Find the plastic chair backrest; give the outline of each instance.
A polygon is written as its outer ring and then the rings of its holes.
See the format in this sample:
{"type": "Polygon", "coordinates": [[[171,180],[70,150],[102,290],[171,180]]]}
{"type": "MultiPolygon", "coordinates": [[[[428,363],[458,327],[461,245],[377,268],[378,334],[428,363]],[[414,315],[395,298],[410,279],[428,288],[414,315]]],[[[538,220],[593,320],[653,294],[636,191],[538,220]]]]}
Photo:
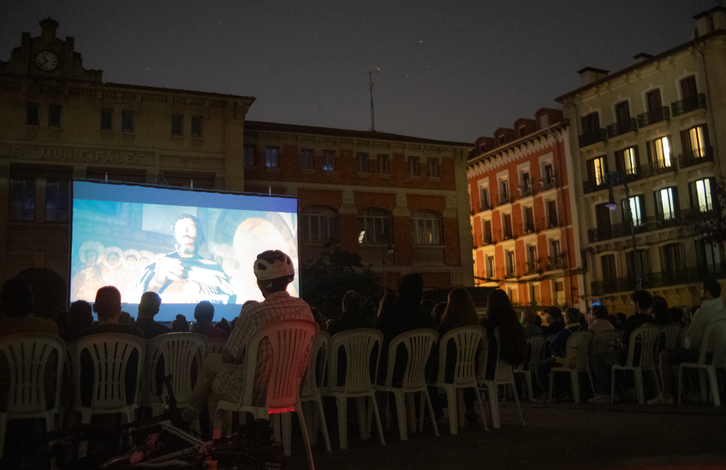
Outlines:
{"type": "Polygon", "coordinates": [[[665,350],[671,350],[676,347],[678,338],[682,328],[680,324],[674,323],[663,326],[661,332],[665,339],[665,350]]]}
{"type": "Polygon", "coordinates": [[[206,355],[217,353],[222,353],[222,351],[227,342],[227,339],[207,339],[206,355]]]}
{"type": "Polygon", "coordinates": [[[589,369],[589,349],[591,340],[593,336],[592,332],[588,330],[580,330],[573,333],[568,339],[566,345],[566,349],[564,363],[563,367],[567,369],[584,371],[589,369]]]}
{"type": "Polygon", "coordinates": [[[439,336],[438,331],[431,329],[415,329],[401,334],[394,338],[389,345],[387,374],[385,382],[385,387],[393,387],[393,376],[397,349],[400,344],[404,344],[407,354],[407,361],[400,388],[405,389],[419,389],[426,386],[426,367],[433,347],[439,336]]]}
{"type": "Polygon", "coordinates": [[[591,358],[595,358],[596,356],[605,352],[612,351],[620,347],[620,345],[622,338],[622,331],[613,329],[611,330],[606,330],[600,331],[594,334],[591,341],[590,352],[591,358]]]}
{"type": "Polygon", "coordinates": [[[659,327],[653,324],[645,324],[635,329],[631,334],[629,340],[628,359],[627,357],[626,367],[633,367],[635,362],[635,352],[639,347],[639,361],[636,367],[645,368],[653,367],[654,361],[655,344],[661,330],[659,327]]]}
{"type": "Polygon", "coordinates": [[[319,331],[315,337],[310,356],[310,360],[304,377],[302,381],[301,390],[301,397],[316,396],[315,390],[324,385],[325,372],[327,368],[327,353],[330,340],[330,335],[324,331],[319,331]]]}
{"type": "MultiPolygon", "coordinates": [[[[157,363],[163,356],[164,376],[172,375],[171,382],[175,398],[180,403],[186,403],[191,399],[192,393],[191,373],[193,362],[197,362],[197,371],[201,368],[203,358],[205,357],[207,345],[207,338],[201,334],[182,332],[172,332],[155,337],[147,342],[147,349],[145,371],[145,380],[152,384],[156,382],[157,363]]],[[[162,403],[169,396],[167,388],[163,386],[161,396],[162,403]]]]}
{"type": "MultiPolygon", "coordinates": [[[[527,350],[529,353],[526,364],[537,364],[542,358],[544,349],[544,345],[546,338],[543,334],[531,336],[526,339],[527,346],[527,350]]],[[[523,367],[525,364],[522,364],[523,367]]]]}
{"type": "Polygon", "coordinates": [[[457,353],[456,360],[454,364],[453,384],[458,385],[462,385],[476,382],[477,378],[477,358],[486,365],[486,358],[487,348],[483,347],[483,353],[479,351],[479,344],[486,339],[486,331],[483,326],[475,325],[470,325],[455,328],[445,333],[439,342],[439,368],[437,378],[438,382],[443,383],[445,378],[447,362],[447,345],[451,339],[455,342],[457,353]]]}
{"type": "Polygon", "coordinates": [[[10,415],[14,414],[23,415],[38,413],[45,413],[46,408],[45,385],[45,371],[49,360],[55,351],[57,363],[55,370],[57,379],[54,406],[58,406],[61,381],[66,348],[63,340],[56,336],[40,334],[20,334],[3,337],[0,352],[5,356],[8,366],[8,400],[6,413],[10,415]]]}
{"type": "MultiPolygon", "coordinates": [[[[498,326],[494,331],[494,335],[497,345],[496,355],[497,359],[495,366],[494,379],[498,381],[509,380],[513,380],[513,366],[501,358],[501,352],[500,329],[498,326]]],[[[486,363],[484,363],[480,366],[485,375],[486,363]]]]}
{"type": "Polygon", "coordinates": [[[726,320],[720,320],[710,324],[706,329],[700,349],[698,364],[712,364],[718,367],[724,367],[726,364],[726,320]],[[713,352],[713,356],[709,362],[706,359],[709,352],[713,352]]]}
{"type": "Polygon", "coordinates": [[[343,346],[346,356],[347,363],[344,387],[345,393],[364,393],[370,390],[373,386],[371,375],[372,370],[370,366],[371,356],[374,346],[378,345],[373,378],[377,377],[383,339],[383,332],[379,330],[370,328],[362,328],[348,330],[335,334],[330,341],[328,360],[328,376],[330,389],[339,389],[337,382],[338,373],[339,349],[343,346]]]}
{"type": "Polygon", "coordinates": [[[127,400],[125,384],[127,363],[133,351],[137,351],[138,356],[136,376],[136,388],[133,402],[139,404],[139,391],[145,355],[146,345],[143,339],[133,335],[117,333],[100,333],[82,337],[77,341],[74,356],[74,376],[76,387],[76,401],[81,395],[81,356],[85,350],[90,354],[94,375],[91,402],[91,408],[100,410],[117,409],[127,408],[127,400]]]}
{"type": "MultiPolygon", "coordinates": [[[[262,373],[268,377],[266,399],[266,407],[270,409],[281,409],[294,407],[298,399],[301,381],[307,367],[314,338],[319,328],[318,324],[311,320],[284,320],[267,323],[251,336],[245,350],[245,369],[246,377],[254,377],[258,374],[262,373]],[[258,358],[260,343],[266,339],[269,343],[267,349],[268,353],[266,357],[258,358]],[[262,361],[268,361],[269,375],[264,371],[257,371],[257,364],[262,361]]],[[[250,405],[255,391],[252,383],[248,381],[239,404],[250,405]]]]}

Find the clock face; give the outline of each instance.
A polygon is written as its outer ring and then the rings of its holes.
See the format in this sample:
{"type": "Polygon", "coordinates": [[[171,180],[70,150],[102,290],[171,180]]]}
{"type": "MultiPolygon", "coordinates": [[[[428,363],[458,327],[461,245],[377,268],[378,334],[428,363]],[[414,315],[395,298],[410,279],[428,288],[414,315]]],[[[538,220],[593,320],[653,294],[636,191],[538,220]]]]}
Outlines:
{"type": "Polygon", "coordinates": [[[58,58],[56,54],[48,50],[39,52],[36,56],[36,64],[39,69],[46,71],[52,71],[57,67],[58,63],[58,58]]]}

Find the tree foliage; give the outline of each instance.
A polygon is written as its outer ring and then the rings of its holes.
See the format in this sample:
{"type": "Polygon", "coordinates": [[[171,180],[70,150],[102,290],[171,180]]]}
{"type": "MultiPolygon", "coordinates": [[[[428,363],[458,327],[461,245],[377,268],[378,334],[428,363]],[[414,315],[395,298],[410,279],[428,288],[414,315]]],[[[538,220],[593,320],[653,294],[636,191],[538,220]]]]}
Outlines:
{"type": "Polygon", "coordinates": [[[369,268],[362,265],[360,256],[349,252],[336,250],[325,255],[315,262],[302,263],[301,268],[301,286],[302,298],[312,307],[317,307],[329,318],[334,319],[339,317],[342,312],[342,299],[347,291],[353,290],[360,294],[363,300],[363,315],[375,316],[382,293],[379,276],[369,268]]]}

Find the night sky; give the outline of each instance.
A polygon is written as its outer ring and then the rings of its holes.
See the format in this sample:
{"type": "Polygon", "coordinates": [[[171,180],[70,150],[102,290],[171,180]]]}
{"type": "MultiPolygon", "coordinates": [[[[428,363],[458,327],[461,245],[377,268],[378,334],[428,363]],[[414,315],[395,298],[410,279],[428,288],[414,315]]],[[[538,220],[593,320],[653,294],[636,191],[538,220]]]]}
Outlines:
{"type": "Polygon", "coordinates": [[[0,0],[0,60],[7,60],[13,47],[19,46],[23,30],[39,36],[38,22],[49,15],[60,23],[58,37],[73,36],[86,68],[101,69],[106,82],[206,91],[257,97],[246,119],[359,130],[371,128],[368,70],[381,70],[373,75],[376,131],[470,143],[482,135],[492,135],[497,127],[510,127],[518,117],[532,117],[540,107],[559,107],[554,98],[580,86],[576,70],[589,66],[615,71],[632,64],[637,52],[655,54],[689,40],[694,26],[693,15],[716,6],[714,0],[513,1],[509,0],[445,1],[408,0],[200,1],[0,0]]]}

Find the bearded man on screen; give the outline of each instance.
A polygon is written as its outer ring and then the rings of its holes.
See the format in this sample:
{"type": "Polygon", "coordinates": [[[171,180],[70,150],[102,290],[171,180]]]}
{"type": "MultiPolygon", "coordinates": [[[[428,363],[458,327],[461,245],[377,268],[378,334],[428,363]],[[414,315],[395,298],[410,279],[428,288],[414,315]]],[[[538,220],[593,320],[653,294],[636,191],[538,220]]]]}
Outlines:
{"type": "Polygon", "coordinates": [[[201,225],[197,218],[189,214],[181,214],[174,222],[172,229],[176,241],[175,245],[176,251],[168,254],[151,263],[146,267],[138,286],[141,292],[152,291],[163,294],[165,302],[172,303],[182,303],[191,300],[209,300],[215,303],[236,303],[236,293],[220,264],[213,260],[202,258],[198,253],[205,240],[201,225]]]}

